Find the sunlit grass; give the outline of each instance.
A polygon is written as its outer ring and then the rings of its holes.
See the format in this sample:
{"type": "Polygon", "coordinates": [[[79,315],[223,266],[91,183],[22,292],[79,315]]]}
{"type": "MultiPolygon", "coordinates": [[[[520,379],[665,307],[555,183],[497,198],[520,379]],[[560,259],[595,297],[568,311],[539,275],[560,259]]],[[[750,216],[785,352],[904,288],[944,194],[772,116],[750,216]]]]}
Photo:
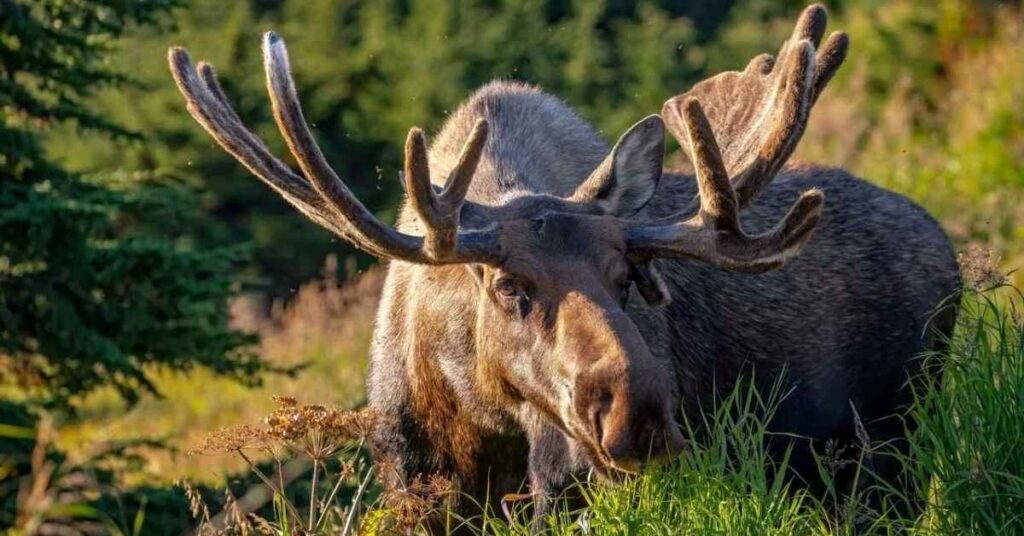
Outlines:
{"type": "Polygon", "coordinates": [[[1024,534],[1024,377],[1024,300],[1018,291],[1012,289],[999,300],[988,293],[965,299],[963,314],[949,357],[945,362],[944,387],[940,390],[924,391],[914,411],[922,425],[914,439],[913,467],[922,489],[930,490],[930,507],[921,524],[922,533],[949,534],[1024,534]]]}

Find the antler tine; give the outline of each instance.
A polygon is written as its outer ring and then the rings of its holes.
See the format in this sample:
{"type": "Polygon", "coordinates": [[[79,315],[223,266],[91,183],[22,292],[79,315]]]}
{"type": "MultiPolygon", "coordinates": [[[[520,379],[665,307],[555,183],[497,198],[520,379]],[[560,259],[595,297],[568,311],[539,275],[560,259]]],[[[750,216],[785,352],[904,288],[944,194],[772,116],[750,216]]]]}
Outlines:
{"type": "Polygon", "coordinates": [[[789,38],[780,49],[777,58],[765,53],[753,58],[743,71],[732,71],[719,74],[697,84],[687,92],[668,100],[662,109],[668,128],[679,139],[684,138],[686,129],[683,108],[688,98],[697,98],[705,107],[720,139],[724,165],[732,179],[740,210],[749,205],[782,168],[795,150],[808,122],[811,109],[846,57],[849,45],[849,38],[843,32],[835,32],[822,42],[827,24],[827,11],[822,5],[816,4],[804,9],[789,38]]]}
{"type": "Polygon", "coordinates": [[[272,169],[285,185],[294,190],[301,190],[310,201],[317,199],[316,194],[310,189],[308,181],[296,174],[286,165],[277,158],[273,156],[262,140],[250,131],[245,125],[234,109],[220,84],[213,66],[205,61],[200,61],[195,65],[205,88],[212,99],[212,108],[216,109],[218,114],[228,119],[219,124],[226,129],[241,142],[247,144],[254,153],[268,168],[272,169]]]}
{"type": "Polygon", "coordinates": [[[453,213],[457,215],[468,192],[472,179],[480,160],[489,135],[489,122],[480,118],[474,126],[467,141],[464,146],[457,163],[447,179],[443,190],[438,199],[438,208],[443,213],[453,213]]]}
{"type": "Polygon", "coordinates": [[[849,45],[849,37],[843,32],[833,32],[821,47],[821,41],[827,25],[827,9],[821,4],[815,4],[805,9],[798,20],[789,43],[797,43],[803,40],[809,40],[818,51],[816,61],[816,69],[812,103],[817,100],[821,93],[845,59],[849,45]]]}
{"type": "Polygon", "coordinates": [[[805,38],[794,45],[792,51],[784,57],[783,74],[779,79],[776,90],[779,94],[780,106],[774,110],[774,121],[768,127],[770,131],[764,143],[759,147],[757,156],[736,179],[735,187],[740,207],[745,207],[755,198],[772,179],[786,161],[777,155],[791,153],[803,133],[812,102],[812,85],[815,73],[814,50],[810,40],[805,38]]]}
{"type": "Polygon", "coordinates": [[[710,124],[697,99],[689,99],[684,106],[684,111],[692,157],[695,162],[701,202],[700,212],[692,221],[703,228],[713,230],[718,240],[717,252],[724,255],[720,266],[736,270],[758,272],[777,268],[799,251],[819,221],[825,194],[815,188],[804,193],[775,228],[760,235],[747,235],[742,229],[739,219],[740,205],[727,174],[710,124]]]}
{"type": "Polygon", "coordinates": [[[273,108],[273,115],[279,128],[299,166],[314,188],[364,240],[360,240],[357,245],[379,256],[423,263],[433,263],[433,259],[425,256],[420,239],[398,232],[381,222],[366,209],[331,168],[313,137],[304,118],[291,75],[287,51],[283,41],[275,32],[267,32],[264,37],[263,49],[268,91],[273,108]]]}
{"type": "Polygon", "coordinates": [[[193,116],[214,138],[222,147],[252,172],[308,217],[330,231],[378,256],[383,256],[380,250],[369,244],[348,226],[344,219],[339,219],[335,211],[311,188],[305,179],[297,175],[270,153],[265,144],[247,129],[228,101],[212,66],[204,62],[197,64],[199,80],[187,54],[183,49],[171,49],[172,71],[188,104],[188,108],[193,116]]]}
{"type": "Polygon", "coordinates": [[[291,76],[287,51],[283,41],[274,32],[266,32],[263,46],[268,89],[273,106],[275,120],[293,155],[317,192],[332,205],[356,232],[364,238],[358,245],[371,251],[377,250],[379,256],[429,264],[492,261],[496,255],[494,237],[485,232],[458,233],[459,212],[486,139],[487,124],[477,126],[466,145],[462,158],[450,177],[448,187],[438,196],[434,194],[430,181],[425,143],[421,131],[415,127],[410,132],[406,147],[405,187],[413,206],[423,221],[425,236],[421,238],[401,233],[379,221],[358,200],[328,164],[306,124],[291,76]]]}
{"type": "Polygon", "coordinates": [[[805,39],[810,41],[815,48],[819,45],[824,34],[827,23],[827,9],[821,4],[814,4],[806,8],[801,14],[795,26],[791,39],[792,42],[798,42],[805,39]]]}
{"type": "Polygon", "coordinates": [[[627,240],[631,253],[647,258],[662,257],[682,258],[702,261],[712,265],[736,271],[759,273],[780,267],[790,258],[796,255],[809,238],[820,219],[824,195],[819,190],[813,189],[803,194],[786,215],[771,231],[758,235],[748,235],[743,231],[739,221],[740,205],[729,178],[710,124],[700,104],[696,99],[690,98],[683,105],[683,118],[686,130],[688,146],[696,169],[700,200],[700,209],[698,214],[686,221],[667,224],[647,223],[633,224],[627,230],[627,240]]]}
{"type": "MultiPolygon", "coordinates": [[[[458,232],[458,215],[486,138],[486,125],[478,126],[464,150],[463,157],[449,181],[449,187],[436,197],[430,188],[429,175],[416,174],[425,178],[426,191],[419,191],[420,199],[430,199],[426,205],[446,216],[428,220],[443,223],[440,245],[436,244],[428,225],[427,237],[408,235],[395,230],[376,219],[355,197],[328,165],[308,129],[297,99],[283,42],[271,32],[265,36],[264,49],[268,86],[276,120],[292,152],[309,181],[298,175],[270,153],[265,144],[247,129],[228,101],[212,67],[201,62],[196,69],[184,48],[172,48],[169,52],[169,62],[176,84],[186,100],[188,111],[224,149],[294,206],[313,220],[364,250],[378,257],[427,264],[442,264],[472,262],[492,263],[500,261],[500,246],[495,229],[458,232]]],[[[426,153],[423,147],[421,160],[426,167],[426,153]]],[[[413,188],[409,195],[417,195],[413,188]]]]}
{"type": "Polygon", "coordinates": [[[231,136],[247,146],[255,157],[270,171],[275,179],[271,186],[283,196],[285,191],[290,195],[295,196],[315,210],[320,218],[329,223],[329,228],[348,240],[349,229],[342,222],[337,222],[328,208],[324,206],[322,200],[310,187],[308,181],[296,174],[286,165],[273,155],[260,138],[248,130],[232,106],[219,82],[214,67],[203,60],[195,64],[200,77],[213,102],[211,108],[216,109],[219,116],[228,120],[218,123],[221,128],[226,129],[231,136]]]}
{"type": "Polygon", "coordinates": [[[295,174],[271,154],[259,139],[246,129],[227,101],[211,66],[200,61],[198,75],[187,52],[183,49],[175,47],[170,50],[168,58],[174,80],[186,101],[188,111],[211,135],[218,144],[264,182],[270,186],[291,204],[321,225],[346,238],[346,229],[339,227],[324,206],[322,201],[303,179],[295,174]]]}
{"type": "Polygon", "coordinates": [[[738,214],[739,210],[737,198],[722,159],[721,153],[709,123],[697,99],[689,99],[684,106],[685,122],[687,129],[688,147],[695,166],[700,202],[700,210],[697,216],[699,220],[712,222],[715,228],[735,232],[740,231],[738,224],[738,214]]]}
{"type": "Polygon", "coordinates": [[[849,48],[850,41],[848,35],[844,32],[833,32],[818,51],[816,59],[817,67],[814,85],[814,93],[812,104],[817,100],[846,58],[849,48]]]}
{"type": "Polygon", "coordinates": [[[460,211],[487,139],[488,125],[487,120],[479,120],[475,126],[464,146],[458,162],[452,170],[443,189],[436,194],[431,183],[425,140],[421,129],[415,127],[409,131],[405,148],[405,164],[404,181],[410,204],[425,226],[425,237],[424,248],[432,258],[444,258],[453,254],[455,250],[460,211]]]}

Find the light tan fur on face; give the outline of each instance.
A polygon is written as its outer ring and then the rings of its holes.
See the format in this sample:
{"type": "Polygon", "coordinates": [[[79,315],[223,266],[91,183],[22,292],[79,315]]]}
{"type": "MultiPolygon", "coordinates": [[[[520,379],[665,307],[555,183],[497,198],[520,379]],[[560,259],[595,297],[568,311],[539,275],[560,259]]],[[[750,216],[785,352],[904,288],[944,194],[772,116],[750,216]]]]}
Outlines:
{"type": "Polygon", "coordinates": [[[624,235],[617,219],[601,216],[552,214],[504,223],[503,247],[511,253],[505,267],[485,270],[478,309],[478,361],[476,378],[497,403],[525,403],[539,410],[587,449],[597,464],[633,471],[651,454],[664,452],[664,443],[678,444],[678,435],[673,418],[673,398],[666,372],[655,362],[632,320],[624,312],[620,301],[623,284],[628,289],[629,268],[624,253],[624,235]],[[519,309],[509,309],[491,291],[497,281],[510,278],[522,283],[527,294],[529,312],[520,318],[519,309]],[[658,445],[638,445],[647,438],[658,445]]]}

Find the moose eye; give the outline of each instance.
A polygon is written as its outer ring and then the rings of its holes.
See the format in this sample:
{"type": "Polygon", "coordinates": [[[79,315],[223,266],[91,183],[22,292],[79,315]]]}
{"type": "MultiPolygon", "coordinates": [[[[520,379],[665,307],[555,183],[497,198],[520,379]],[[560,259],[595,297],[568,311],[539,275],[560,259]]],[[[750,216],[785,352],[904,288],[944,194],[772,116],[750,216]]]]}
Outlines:
{"type": "Polygon", "coordinates": [[[521,318],[525,318],[529,313],[531,309],[530,303],[524,286],[522,282],[513,278],[501,278],[495,282],[493,288],[496,296],[505,309],[521,318]]]}
{"type": "Polygon", "coordinates": [[[502,298],[509,299],[523,295],[521,285],[515,280],[511,278],[502,278],[495,282],[494,288],[497,295],[502,298]]]}

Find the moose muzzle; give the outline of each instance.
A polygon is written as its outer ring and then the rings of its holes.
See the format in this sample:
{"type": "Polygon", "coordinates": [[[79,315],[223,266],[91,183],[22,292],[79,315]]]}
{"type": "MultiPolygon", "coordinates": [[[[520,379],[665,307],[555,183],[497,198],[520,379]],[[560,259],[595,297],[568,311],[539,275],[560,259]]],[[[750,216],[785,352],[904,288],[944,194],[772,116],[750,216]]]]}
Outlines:
{"type": "Polygon", "coordinates": [[[588,443],[602,463],[623,471],[637,472],[646,464],[671,458],[681,450],[683,441],[675,415],[675,404],[669,371],[655,361],[632,321],[623,311],[611,311],[588,303],[577,309],[579,315],[573,325],[571,337],[578,365],[573,398],[575,412],[589,436],[588,443]]]}

